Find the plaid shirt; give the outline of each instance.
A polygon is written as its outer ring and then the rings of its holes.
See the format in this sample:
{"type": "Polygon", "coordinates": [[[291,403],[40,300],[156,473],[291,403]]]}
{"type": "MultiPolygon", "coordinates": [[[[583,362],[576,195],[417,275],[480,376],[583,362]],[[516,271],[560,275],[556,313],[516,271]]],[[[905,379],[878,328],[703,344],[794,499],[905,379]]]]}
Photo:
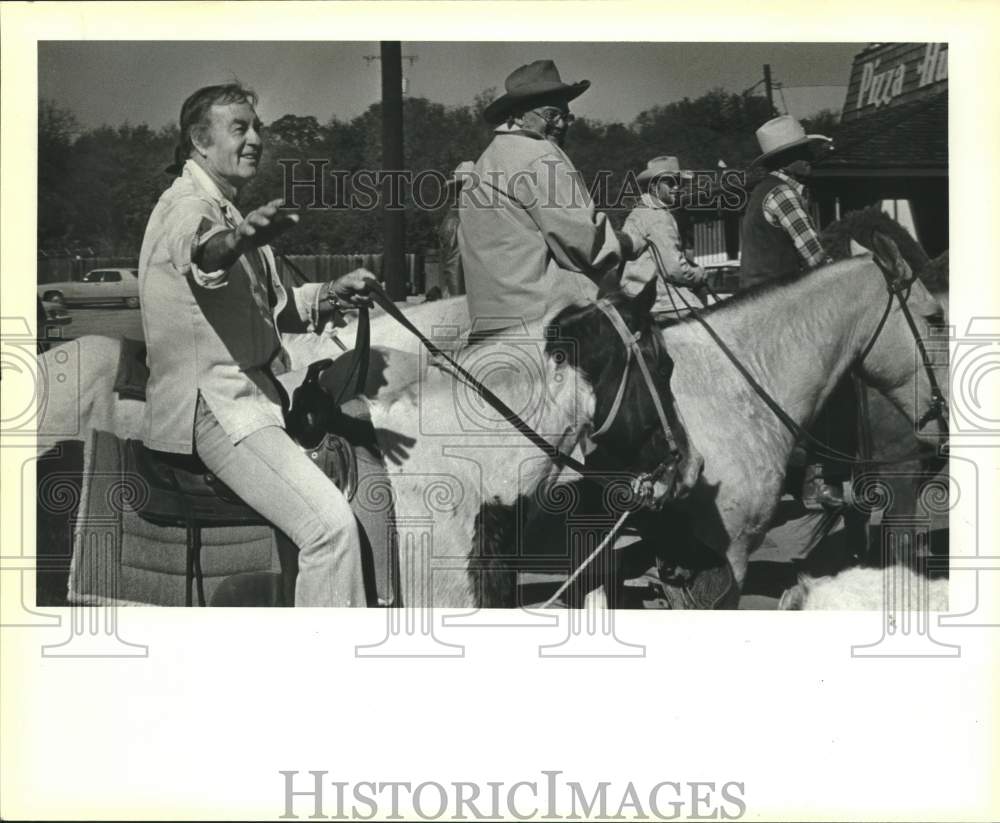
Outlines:
{"type": "Polygon", "coordinates": [[[780,226],[788,233],[807,268],[813,268],[825,262],[827,257],[804,206],[803,199],[804,187],[792,178],[780,171],[773,171],[773,175],[781,179],[785,185],[778,185],[768,194],[763,203],[763,210],[766,221],[776,227],[780,226]]]}

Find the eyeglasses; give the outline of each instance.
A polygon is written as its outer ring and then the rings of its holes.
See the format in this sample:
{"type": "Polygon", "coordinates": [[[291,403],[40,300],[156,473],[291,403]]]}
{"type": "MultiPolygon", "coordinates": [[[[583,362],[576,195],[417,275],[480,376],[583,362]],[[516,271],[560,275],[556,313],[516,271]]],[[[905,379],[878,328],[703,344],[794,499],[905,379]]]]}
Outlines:
{"type": "Polygon", "coordinates": [[[540,109],[535,109],[536,113],[550,124],[554,123],[561,119],[567,125],[572,124],[576,119],[574,115],[568,111],[556,108],[544,108],[540,109]]]}
{"type": "Polygon", "coordinates": [[[665,185],[671,189],[676,189],[680,187],[681,182],[679,177],[668,175],[660,175],[655,178],[656,183],[665,185]]]}

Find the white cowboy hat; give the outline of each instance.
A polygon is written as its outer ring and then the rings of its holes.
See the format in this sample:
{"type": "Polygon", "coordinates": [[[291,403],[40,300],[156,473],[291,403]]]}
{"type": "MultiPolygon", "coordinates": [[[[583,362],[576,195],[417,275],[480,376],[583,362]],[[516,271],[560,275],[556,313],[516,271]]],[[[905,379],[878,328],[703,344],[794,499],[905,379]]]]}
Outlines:
{"type": "Polygon", "coordinates": [[[675,156],[659,156],[648,161],[646,168],[639,173],[636,178],[637,182],[641,183],[645,181],[656,177],[663,176],[691,177],[692,173],[681,170],[678,158],[675,156]]]}
{"type": "Polygon", "coordinates": [[[790,115],[782,115],[767,121],[756,132],[756,137],[762,152],[750,165],[757,165],[789,150],[804,146],[812,146],[814,154],[818,154],[821,146],[832,146],[832,140],[828,137],[816,134],[806,134],[800,122],[790,115]]]}

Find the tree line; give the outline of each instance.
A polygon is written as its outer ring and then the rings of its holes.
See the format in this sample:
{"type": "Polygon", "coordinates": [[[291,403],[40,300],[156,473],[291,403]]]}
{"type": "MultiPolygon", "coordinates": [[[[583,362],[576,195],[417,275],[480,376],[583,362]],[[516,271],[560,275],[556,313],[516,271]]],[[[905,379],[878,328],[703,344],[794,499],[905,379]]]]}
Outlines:
{"type": "MultiPolygon", "coordinates": [[[[142,123],[82,129],[73,113],[43,99],[39,105],[38,160],[38,249],[48,254],[83,253],[89,256],[137,256],[148,215],[171,179],[165,168],[171,163],[178,136],[176,124],[156,130],[142,123]]],[[[753,132],[773,114],[762,96],[733,94],[720,89],[643,111],[629,125],[579,118],[570,130],[566,150],[588,183],[600,174],[607,175],[612,196],[629,173],[638,173],[654,155],[674,154],[690,169],[716,169],[721,159],[729,168],[744,168],[760,152],[753,132]]],[[[332,117],[323,124],[316,117],[287,114],[264,126],[266,148],[258,175],[241,197],[241,202],[253,206],[282,195],[284,170],[277,160],[328,160],[327,170],[346,172],[381,168],[381,104],[376,104],[351,121],[332,117]]],[[[476,159],[492,137],[481,113],[496,93],[488,89],[470,105],[447,106],[422,98],[404,99],[404,139],[407,170],[415,173],[432,169],[448,176],[460,161],[476,159]]],[[[277,242],[283,252],[308,254],[376,251],[383,245],[380,210],[309,209],[297,229],[277,242]]],[[[406,205],[407,251],[433,249],[440,213],[419,208],[411,202],[406,205]]],[[[839,116],[828,110],[804,122],[807,131],[831,132],[839,116]]],[[[617,224],[625,215],[611,214],[617,224]]]]}

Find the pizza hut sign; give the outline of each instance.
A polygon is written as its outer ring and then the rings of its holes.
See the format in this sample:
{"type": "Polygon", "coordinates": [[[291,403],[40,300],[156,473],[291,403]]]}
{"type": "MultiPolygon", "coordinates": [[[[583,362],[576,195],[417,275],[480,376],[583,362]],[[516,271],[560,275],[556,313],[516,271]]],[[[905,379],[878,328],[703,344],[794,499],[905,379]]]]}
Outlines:
{"type": "Polygon", "coordinates": [[[900,97],[938,82],[947,81],[947,44],[939,43],[924,44],[923,57],[917,62],[905,59],[911,54],[905,54],[887,66],[883,66],[881,56],[864,62],[861,67],[861,76],[854,107],[856,111],[869,106],[877,108],[891,104],[900,97]]]}

